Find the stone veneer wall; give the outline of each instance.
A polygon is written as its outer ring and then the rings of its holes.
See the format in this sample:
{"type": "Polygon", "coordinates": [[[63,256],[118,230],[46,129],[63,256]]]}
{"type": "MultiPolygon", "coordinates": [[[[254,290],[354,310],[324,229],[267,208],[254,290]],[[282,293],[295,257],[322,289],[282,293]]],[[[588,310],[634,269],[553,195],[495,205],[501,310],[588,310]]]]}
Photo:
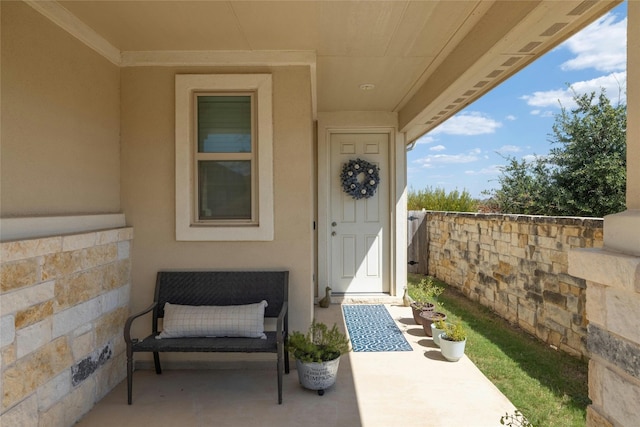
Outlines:
{"type": "Polygon", "coordinates": [[[585,278],[587,282],[587,310],[589,318],[588,335],[588,348],[590,352],[589,369],[589,393],[592,403],[587,409],[587,425],[603,427],[622,426],[640,426],[640,329],[638,325],[638,316],[640,312],[640,257],[605,250],[586,249],[571,251],[570,256],[570,271],[585,278]]]}
{"type": "Polygon", "coordinates": [[[129,309],[130,283],[130,246],[133,235],[131,227],[78,234],[0,243],[0,359],[1,373],[0,392],[2,399],[0,410],[0,426],[32,425],[45,426],[68,426],[74,423],[126,376],[125,348],[122,331],[129,309]]]}
{"type": "Polygon", "coordinates": [[[439,212],[427,212],[425,220],[428,245],[428,273],[459,289],[470,298],[492,309],[500,315],[548,344],[579,357],[588,355],[586,346],[587,324],[585,309],[586,281],[568,274],[568,252],[574,248],[601,248],[603,238],[603,220],[585,218],[439,212]]]}

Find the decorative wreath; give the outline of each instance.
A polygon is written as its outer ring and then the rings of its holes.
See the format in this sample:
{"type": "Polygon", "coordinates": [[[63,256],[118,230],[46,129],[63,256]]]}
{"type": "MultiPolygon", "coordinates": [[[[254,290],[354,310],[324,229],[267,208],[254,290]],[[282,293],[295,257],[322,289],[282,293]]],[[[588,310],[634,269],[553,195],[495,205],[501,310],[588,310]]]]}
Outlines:
{"type": "Polygon", "coordinates": [[[343,191],[355,199],[367,198],[372,197],[375,193],[380,181],[379,172],[379,168],[375,165],[359,158],[344,164],[340,175],[343,191]],[[360,178],[363,173],[364,177],[360,178]]]}

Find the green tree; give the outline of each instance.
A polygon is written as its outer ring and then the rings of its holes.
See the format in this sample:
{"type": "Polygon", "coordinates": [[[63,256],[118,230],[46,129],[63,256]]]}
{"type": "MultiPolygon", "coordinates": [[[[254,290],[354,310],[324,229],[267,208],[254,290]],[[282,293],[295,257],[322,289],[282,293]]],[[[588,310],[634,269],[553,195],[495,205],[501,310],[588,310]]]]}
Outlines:
{"type": "Polygon", "coordinates": [[[602,90],[597,99],[595,93],[573,96],[578,106],[569,113],[563,108],[561,113],[557,115],[553,129],[555,137],[552,142],[561,146],[551,149],[550,158],[556,167],[553,178],[560,192],[558,202],[563,215],[601,216],[625,210],[626,172],[626,105],[620,104],[613,106],[602,90]]]}
{"type": "Polygon", "coordinates": [[[499,189],[487,192],[500,211],[506,213],[600,217],[625,210],[626,170],[626,105],[620,103],[613,106],[603,90],[597,98],[595,93],[573,96],[577,106],[569,111],[563,107],[560,113],[556,115],[551,143],[558,145],[551,149],[548,156],[538,157],[532,162],[509,157],[498,181],[500,185],[499,189]]]}

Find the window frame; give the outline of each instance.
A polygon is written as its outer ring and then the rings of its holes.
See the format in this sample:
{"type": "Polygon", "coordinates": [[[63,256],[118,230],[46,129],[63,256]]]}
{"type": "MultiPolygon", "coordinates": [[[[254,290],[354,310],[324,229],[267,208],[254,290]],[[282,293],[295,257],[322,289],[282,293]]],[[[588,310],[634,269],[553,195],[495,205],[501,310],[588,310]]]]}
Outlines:
{"type": "Polygon", "coordinates": [[[259,190],[259,185],[257,161],[258,155],[256,112],[256,92],[226,92],[194,91],[192,95],[194,136],[193,145],[193,189],[194,193],[192,197],[194,205],[192,209],[192,224],[197,225],[228,226],[234,225],[241,226],[259,226],[259,202],[258,198],[259,190]],[[213,220],[200,218],[200,184],[198,162],[207,160],[218,161],[250,161],[251,169],[251,214],[249,219],[223,219],[213,220]],[[242,152],[200,152],[198,148],[199,141],[197,131],[199,123],[198,106],[198,100],[199,96],[250,96],[251,118],[251,149],[250,153],[242,152]]]}
{"type": "MultiPolygon", "coordinates": [[[[175,120],[176,138],[175,142],[176,158],[176,241],[269,241],[274,239],[273,154],[272,94],[272,74],[176,74],[175,79],[176,113],[175,120]],[[198,185],[197,96],[209,94],[218,95],[252,95],[252,220],[200,220],[198,209],[198,185]]],[[[220,158],[224,158],[229,153],[224,153],[220,158]]]]}

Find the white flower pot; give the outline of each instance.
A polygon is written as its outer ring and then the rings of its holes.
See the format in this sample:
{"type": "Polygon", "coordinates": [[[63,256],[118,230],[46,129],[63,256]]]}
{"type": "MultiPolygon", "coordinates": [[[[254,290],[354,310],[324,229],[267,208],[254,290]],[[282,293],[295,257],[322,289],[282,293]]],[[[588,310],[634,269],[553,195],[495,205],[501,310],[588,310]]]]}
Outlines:
{"type": "Polygon", "coordinates": [[[463,341],[450,341],[444,338],[447,335],[444,333],[440,333],[439,338],[440,346],[442,355],[448,360],[454,362],[458,361],[464,354],[464,351],[466,343],[466,339],[463,341]]]}
{"type": "Polygon", "coordinates": [[[302,386],[308,389],[317,390],[320,395],[324,394],[324,390],[332,386],[336,380],[340,357],[335,359],[330,361],[320,363],[308,362],[301,362],[296,359],[296,368],[298,372],[299,380],[302,386]]]}
{"type": "Polygon", "coordinates": [[[440,346],[440,337],[439,335],[444,332],[444,330],[436,328],[434,323],[432,323],[431,326],[432,335],[434,344],[436,344],[439,348],[440,346]]]}

